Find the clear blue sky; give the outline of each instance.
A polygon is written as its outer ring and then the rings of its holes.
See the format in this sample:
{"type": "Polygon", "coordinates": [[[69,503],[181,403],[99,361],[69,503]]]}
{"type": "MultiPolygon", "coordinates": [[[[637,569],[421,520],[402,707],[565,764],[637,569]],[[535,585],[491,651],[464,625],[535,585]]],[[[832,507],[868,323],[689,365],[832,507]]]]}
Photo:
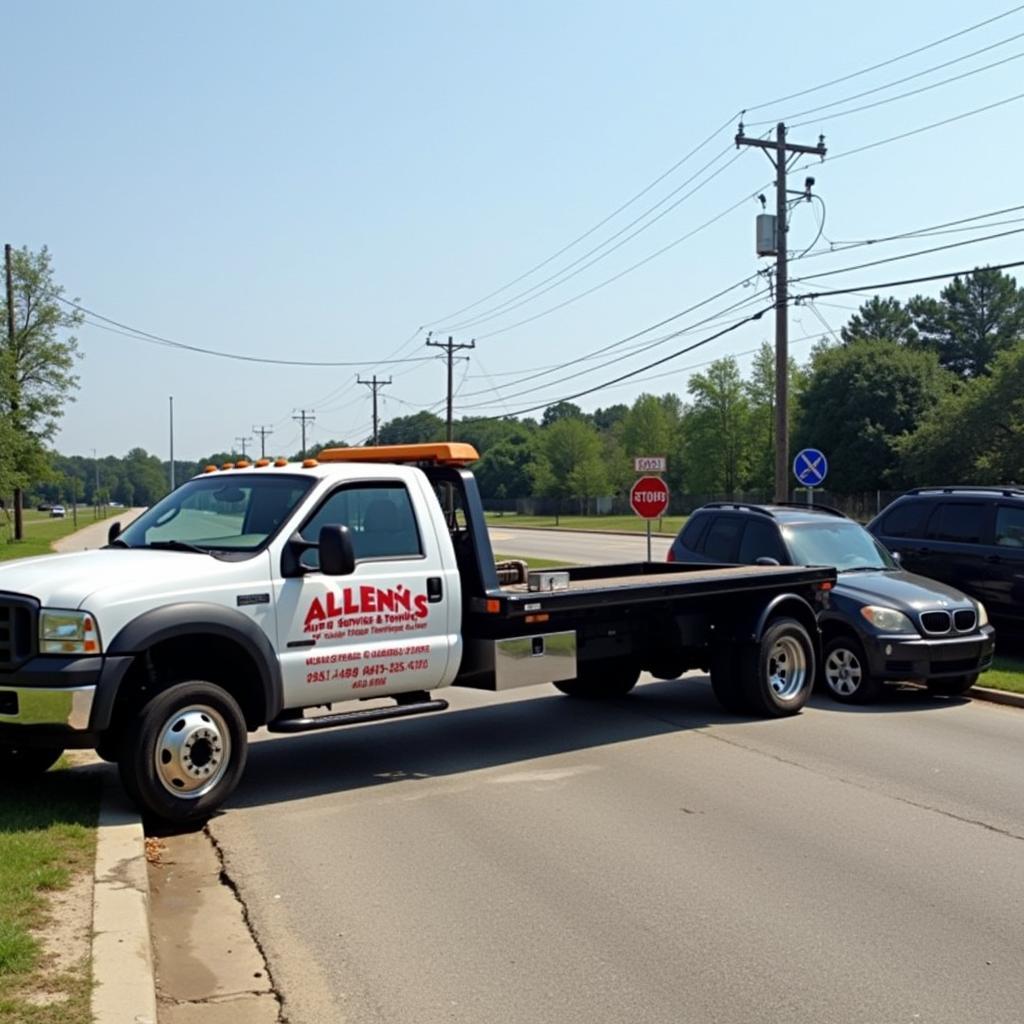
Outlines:
{"type": "MultiPolygon", "coordinates": [[[[763,4],[477,2],[80,4],[66,1],[14,5],[5,15],[5,187],[0,221],[5,242],[49,247],[66,293],[107,317],[186,343],[273,358],[367,360],[386,358],[415,332],[505,284],[589,229],[729,119],[729,129],[645,197],[558,260],[472,312],[484,312],[577,258],[676,187],[729,144],[735,112],[874,64],[1009,9],[1011,2],[889,2],[791,7],[781,24],[763,4]]],[[[652,227],[568,282],[500,317],[454,332],[459,339],[480,338],[471,363],[458,365],[459,411],[504,413],[598,383],[704,336],[699,333],[602,370],[581,362],[570,380],[522,398],[473,395],[534,368],[581,356],[684,308],[767,264],[754,256],[754,200],[632,273],[559,311],[490,338],[481,337],[599,284],[769,183],[773,172],[764,154],[751,150],[652,227]]],[[[274,452],[298,448],[297,407],[316,410],[312,440],[363,438],[370,428],[369,391],[352,383],[359,368],[290,368],[253,365],[156,347],[87,326],[81,329],[81,388],[56,442],[67,453],[122,453],[137,444],[167,457],[167,395],[176,398],[176,455],[194,458],[226,448],[258,423],[273,425],[274,452]]],[[[1022,100],[922,135],[828,163],[813,171],[828,211],[825,234],[833,240],[862,240],[1022,203],[1022,100]]],[[[790,138],[813,143],[822,130],[834,155],[1024,91],[1024,59],[874,110],[828,120],[843,104],[811,116],[790,138]]],[[[783,117],[866,90],[1024,31],[1024,11],[866,76],[749,114],[748,122],[783,117]]],[[[1024,257],[1023,235],[821,281],[822,287],[930,273],[1024,257]]],[[[772,337],[767,319],[664,366],[672,375],[622,385],[579,401],[587,409],[633,399],[642,390],[685,392],[689,366],[772,337]]],[[[442,363],[377,368],[396,380],[383,394],[386,419],[444,398],[442,363]]],[[[792,267],[794,277],[959,239],[951,235],[830,255],[792,267]]],[[[1024,51],[1023,39],[846,107],[881,99],[1024,51]]],[[[793,214],[792,248],[809,246],[817,230],[813,207],[801,205],[793,214]]],[[[825,330],[811,310],[794,309],[793,337],[825,330]]],[[[823,304],[817,309],[837,329],[849,313],[823,304]]],[[[704,313],[753,294],[750,288],[727,296],[704,313]]],[[[402,355],[426,355],[422,334],[402,355]]],[[[510,395],[553,378],[505,387],[510,395]]],[[[797,341],[792,353],[805,359],[811,343],[797,341]]]]}

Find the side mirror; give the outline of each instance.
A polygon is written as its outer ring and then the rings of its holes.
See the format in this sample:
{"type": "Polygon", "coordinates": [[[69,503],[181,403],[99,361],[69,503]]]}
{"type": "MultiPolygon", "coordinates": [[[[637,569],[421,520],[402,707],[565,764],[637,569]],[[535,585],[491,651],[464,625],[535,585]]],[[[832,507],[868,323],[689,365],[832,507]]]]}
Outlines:
{"type": "Polygon", "coordinates": [[[355,553],[349,528],[344,525],[325,525],[320,529],[318,541],[320,570],[324,575],[339,576],[351,574],[355,568],[355,553]]]}
{"type": "Polygon", "coordinates": [[[902,566],[902,561],[900,553],[896,551],[891,552],[891,556],[893,560],[898,566],[902,566]]]}
{"type": "Polygon", "coordinates": [[[755,561],[755,565],[762,566],[779,566],[780,562],[773,557],[767,556],[760,556],[755,561]]]}
{"type": "Polygon", "coordinates": [[[107,538],[108,544],[111,544],[120,536],[122,529],[120,521],[114,521],[108,529],[107,538]]]}

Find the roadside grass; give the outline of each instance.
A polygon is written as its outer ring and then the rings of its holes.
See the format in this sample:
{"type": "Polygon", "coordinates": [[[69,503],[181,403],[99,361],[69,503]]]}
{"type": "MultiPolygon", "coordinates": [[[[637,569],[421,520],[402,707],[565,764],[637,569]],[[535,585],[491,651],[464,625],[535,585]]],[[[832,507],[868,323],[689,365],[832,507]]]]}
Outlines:
{"type": "Polygon", "coordinates": [[[992,669],[979,676],[978,686],[1009,691],[1017,693],[1024,693],[1024,658],[997,656],[994,660],[992,669]]]}
{"type": "Polygon", "coordinates": [[[510,554],[494,554],[495,561],[519,560],[526,562],[528,568],[533,569],[566,568],[571,567],[573,563],[543,558],[510,554]]]}
{"type": "Polygon", "coordinates": [[[96,773],[64,771],[58,767],[36,780],[0,790],[0,1024],[76,1024],[90,1019],[91,978],[88,957],[72,970],[56,974],[34,932],[49,921],[48,894],[67,887],[74,877],[93,870],[100,781],[96,773]]]}
{"type": "MultiPolygon", "coordinates": [[[[77,528],[70,513],[63,519],[50,519],[49,514],[33,510],[25,510],[23,519],[25,536],[21,542],[10,539],[14,526],[6,523],[0,533],[0,561],[46,554],[51,553],[51,546],[53,542],[74,532],[80,528],[96,521],[92,508],[83,508],[79,510],[77,528]]],[[[7,512],[12,524],[11,513],[7,512]]]]}
{"type": "MultiPolygon", "coordinates": [[[[646,533],[646,521],[635,515],[583,516],[579,515],[563,515],[558,518],[557,527],[567,529],[598,532],[619,531],[646,533]]],[[[486,521],[490,526],[555,528],[555,516],[530,516],[511,513],[505,514],[485,512],[486,521]]],[[[687,516],[668,516],[652,521],[652,534],[660,534],[674,537],[686,521],[687,516]]]]}

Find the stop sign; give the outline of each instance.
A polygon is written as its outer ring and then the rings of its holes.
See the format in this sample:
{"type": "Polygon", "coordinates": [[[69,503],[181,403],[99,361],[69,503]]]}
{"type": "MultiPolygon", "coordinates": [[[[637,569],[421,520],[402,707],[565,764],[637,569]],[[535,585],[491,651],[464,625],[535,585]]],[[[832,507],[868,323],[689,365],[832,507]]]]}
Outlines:
{"type": "Polygon", "coordinates": [[[633,510],[638,516],[648,519],[658,518],[667,510],[669,503],[669,494],[668,487],[662,479],[652,476],[645,476],[638,479],[634,484],[630,493],[630,503],[633,510]]]}

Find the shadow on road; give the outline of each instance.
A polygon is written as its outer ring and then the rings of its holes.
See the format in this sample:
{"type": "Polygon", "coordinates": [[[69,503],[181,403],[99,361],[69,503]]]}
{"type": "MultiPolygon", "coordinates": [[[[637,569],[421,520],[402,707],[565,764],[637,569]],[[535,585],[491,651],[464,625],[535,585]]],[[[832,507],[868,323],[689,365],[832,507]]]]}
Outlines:
{"type": "MultiPolygon", "coordinates": [[[[554,694],[457,710],[396,722],[271,739],[251,745],[245,780],[227,806],[258,806],[381,785],[397,781],[440,777],[602,746],[717,726],[727,727],[800,728],[799,717],[769,721],[739,718],[721,711],[705,678],[645,684],[627,698],[609,702],[585,702],[554,694]]],[[[939,710],[968,702],[962,700],[938,701],[921,692],[896,690],[883,704],[859,708],[838,705],[824,697],[815,697],[811,706],[829,712],[885,715],[893,712],[939,710]]]]}

